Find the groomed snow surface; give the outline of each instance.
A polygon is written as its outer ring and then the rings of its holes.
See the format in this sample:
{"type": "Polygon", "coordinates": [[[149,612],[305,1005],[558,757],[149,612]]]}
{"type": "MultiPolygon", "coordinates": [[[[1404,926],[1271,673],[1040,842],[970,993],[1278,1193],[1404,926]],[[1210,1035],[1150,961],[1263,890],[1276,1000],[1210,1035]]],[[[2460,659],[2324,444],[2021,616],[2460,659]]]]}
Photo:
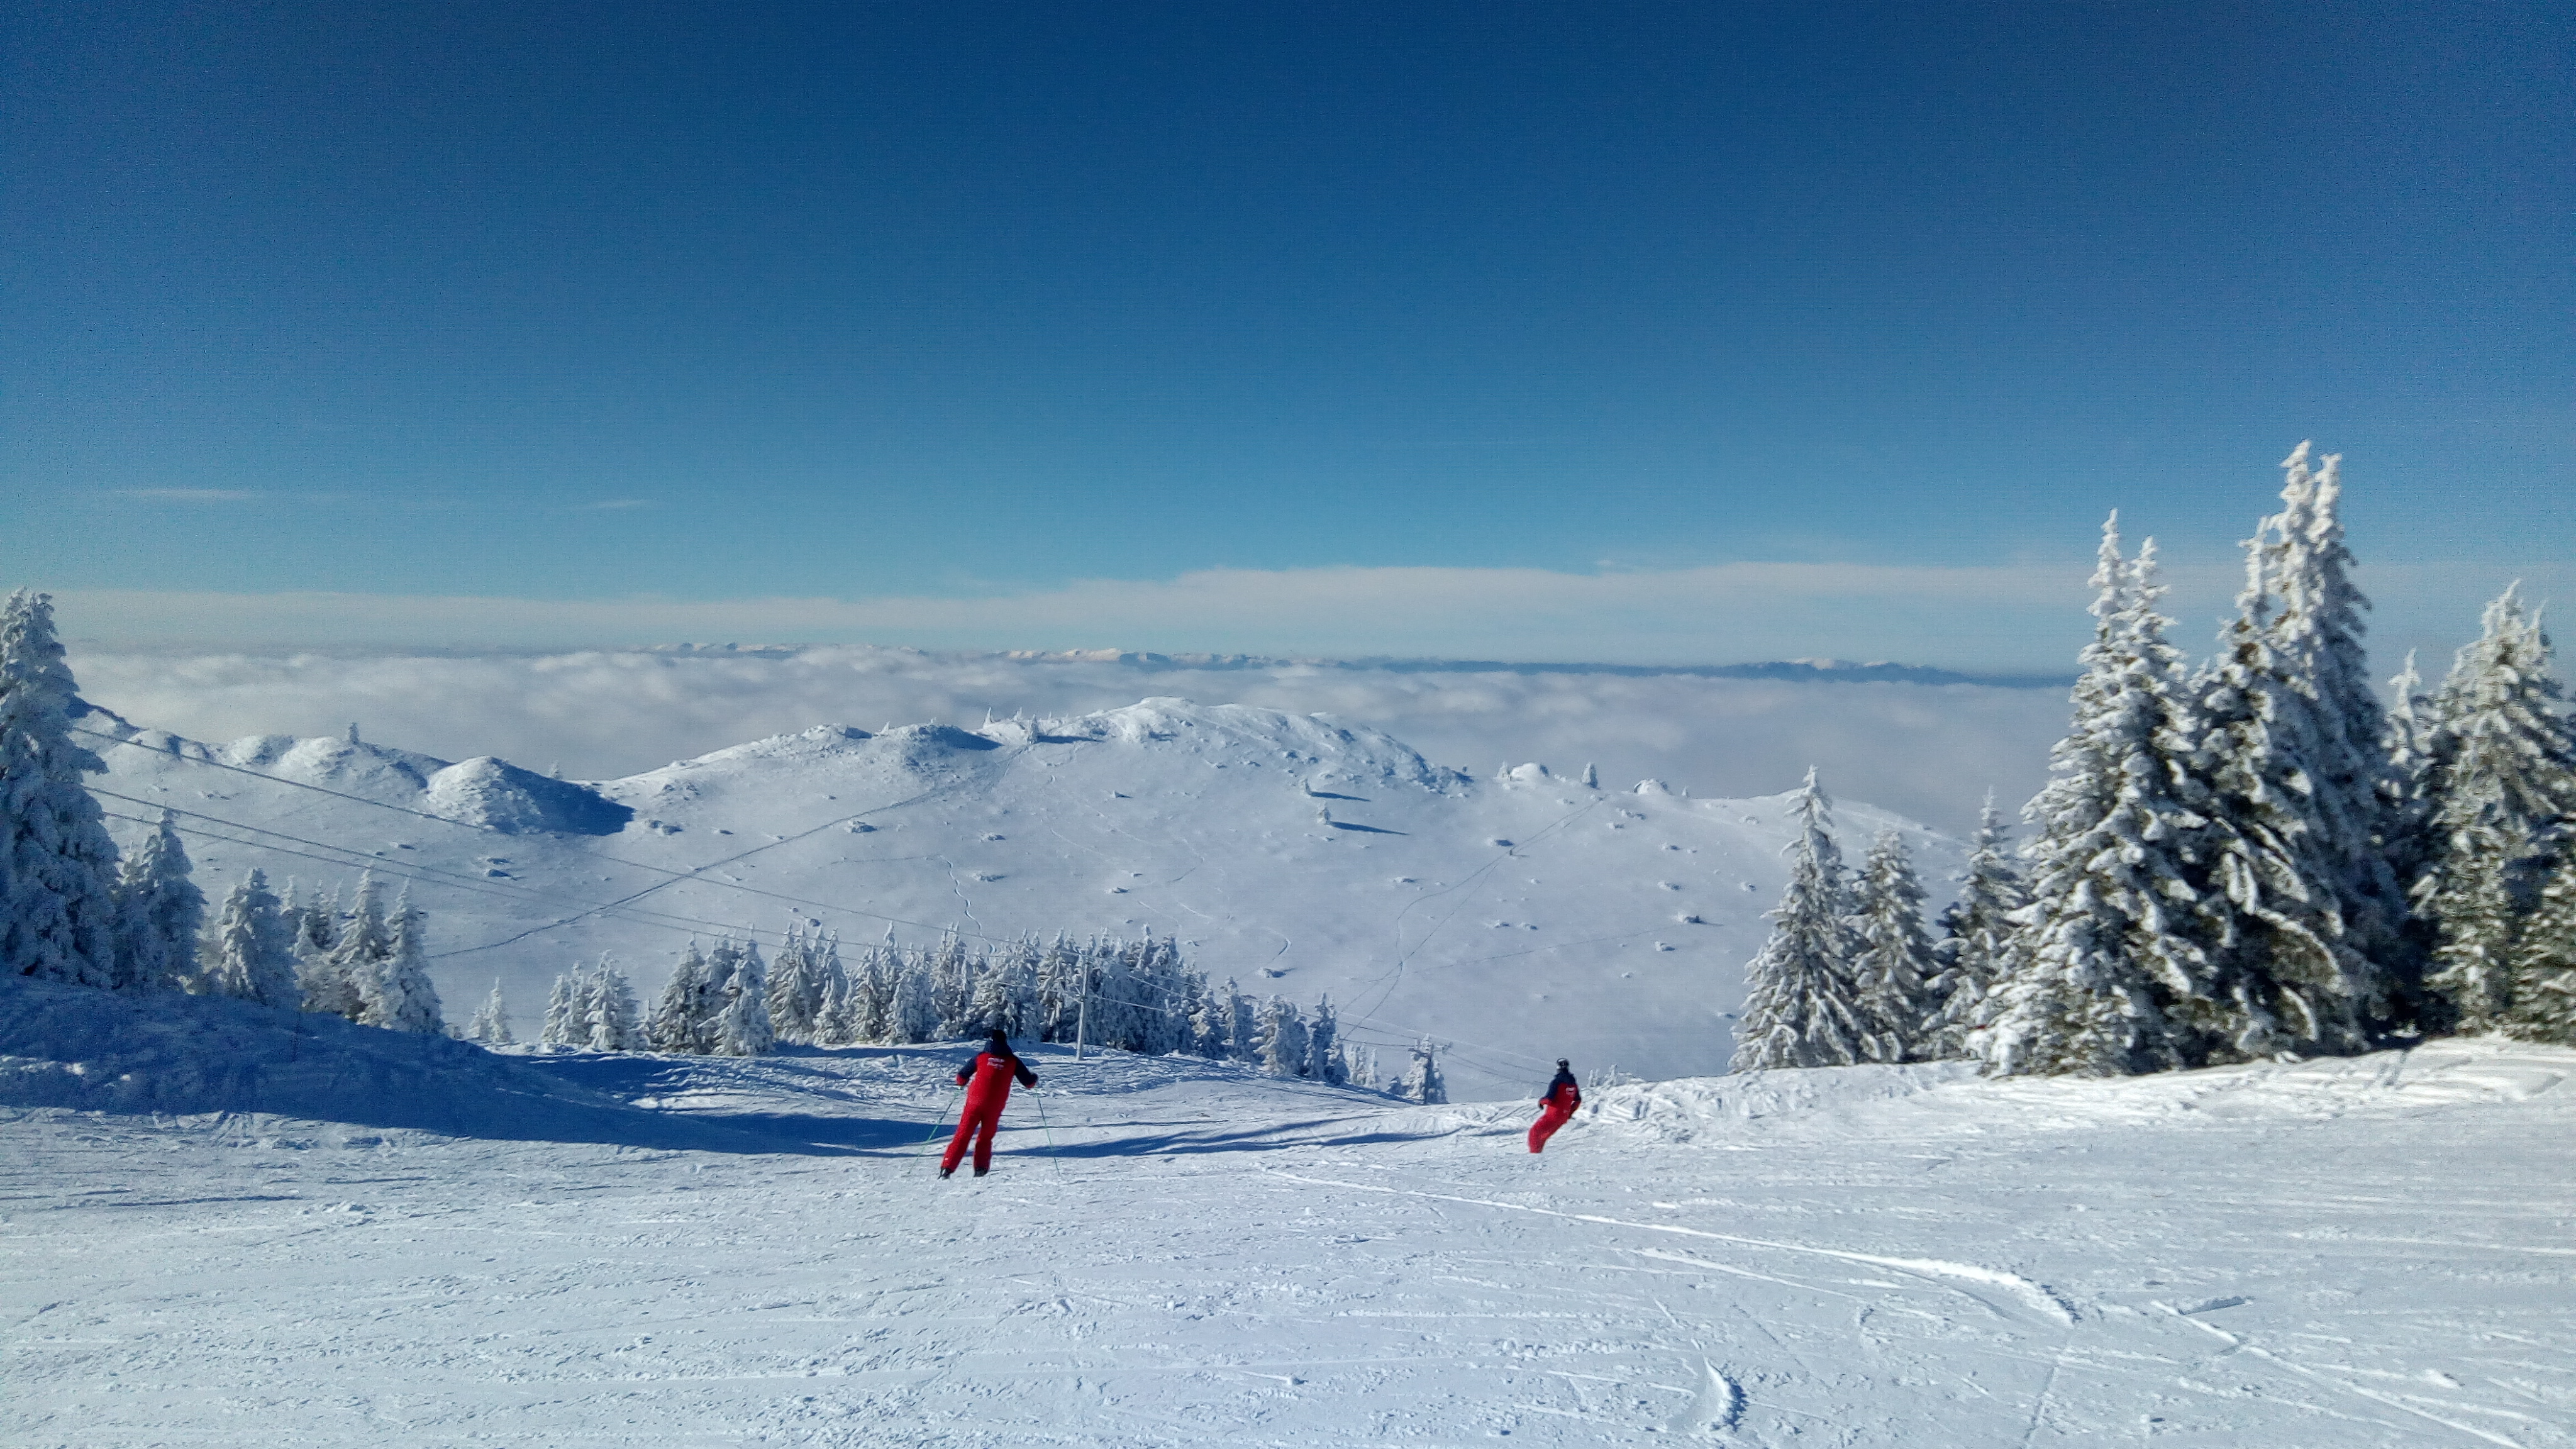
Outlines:
{"type": "Polygon", "coordinates": [[[1948,1067],[1791,1072],[1601,1089],[1542,1158],[1522,1149],[1526,1103],[1424,1109],[1194,1061],[1031,1051],[1044,1095],[1015,1095],[992,1177],[941,1182],[923,1148],[965,1049],[862,1049],[739,1060],[573,1054],[507,1056],[221,1002],[0,984],[1,1441],[11,1445],[992,1445],[1647,1444],[1694,1436],[1739,1445],[2558,1446],[2576,1440],[2576,1052],[2471,1040],[2353,1059],[2110,1081],[1978,1081],[1948,1067]]]}

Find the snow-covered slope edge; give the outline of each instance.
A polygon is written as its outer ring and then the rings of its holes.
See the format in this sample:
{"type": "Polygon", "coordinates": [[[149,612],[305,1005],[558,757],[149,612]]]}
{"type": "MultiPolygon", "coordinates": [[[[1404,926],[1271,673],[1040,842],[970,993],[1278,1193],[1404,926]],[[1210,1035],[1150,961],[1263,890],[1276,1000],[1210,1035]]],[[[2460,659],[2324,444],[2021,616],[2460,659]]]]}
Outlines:
{"type": "Polygon", "coordinates": [[[283,1012],[243,1002],[172,994],[133,995],[13,979],[0,980],[0,1104],[23,1108],[66,1108],[126,1114],[253,1114],[485,1139],[584,1142],[725,1152],[813,1151],[796,1139],[635,1108],[512,1058],[448,1039],[360,1027],[334,1017],[283,1012]]]}

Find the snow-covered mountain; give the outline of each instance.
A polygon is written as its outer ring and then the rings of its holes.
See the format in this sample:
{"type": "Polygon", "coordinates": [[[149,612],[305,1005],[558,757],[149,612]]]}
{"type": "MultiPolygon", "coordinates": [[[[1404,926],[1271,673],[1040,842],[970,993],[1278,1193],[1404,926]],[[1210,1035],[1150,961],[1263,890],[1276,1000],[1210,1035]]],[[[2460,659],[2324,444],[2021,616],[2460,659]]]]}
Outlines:
{"type": "MultiPolygon", "coordinates": [[[[1449,1043],[1453,1092],[1514,1094],[1543,1077],[1555,1056],[1658,1078],[1722,1070],[1749,960],[1784,881],[1785,799],[1690,799],[1655,782],[1586,787],[1580,761],[1472,774],[1435,765],[1390,735],[1323,716],[1159,698],[1081,717],[867,730],[834,725],[752,742],[619,780],[574,786],[488,758],[456,764],[356,740],[257,737],[211,747],[93,713],[112,812],[141,819],[162,803],[177,809],[211,889],[253,864],[311,887],[347,883],[364,864],[405,882],[431,914],[435,975],[455,1017],[500,977],[528,1028],[555,973],[608,950],[650,991],[691,934],[779,931],[793,917],[860,941],[930,939],[946,928],[996,937],[1061,932],[1176,935],[1198,968],[1307,1003],[1329,992],[1353,1035],[1391,1045],[1425,1032],[1449,1043]]],[[[1902,830],[1938,903],[1961,858],[1954,841],[1859,804],[1837,817],[1851,853],[1882,827],[1902,830]]]]}

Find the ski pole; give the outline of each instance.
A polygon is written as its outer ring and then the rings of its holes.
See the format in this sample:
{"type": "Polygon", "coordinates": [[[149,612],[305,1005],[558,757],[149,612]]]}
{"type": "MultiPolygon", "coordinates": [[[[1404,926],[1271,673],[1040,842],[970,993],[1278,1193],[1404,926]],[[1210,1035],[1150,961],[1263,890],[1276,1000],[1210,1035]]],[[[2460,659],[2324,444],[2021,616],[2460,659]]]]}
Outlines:
{"type": "MultiPolygon", "coordinates": [[[[939,1117],[935,1120],[932,1132],[907,1155],[907,1159],[917,1159],[931,1142],[935,1141],[947,1125],[947,1103],[944,1101],[939,1117]]],[[[960,1089],[953,1088],[950,1101],[954,1101],[960,1089]]]]}
{"type": "Polygon", "coordinates": [[[1032,1088],[1032,1095],[1037,1100],[1042,1129],[1045,1133],[1049,1146],[1049,1160],[1051,1171],[1061,1187],[1062,1183],[1061,1169],[1057,1161],[1059,1153],[1043,1104],[1043,1093],[1032,1088]]]}

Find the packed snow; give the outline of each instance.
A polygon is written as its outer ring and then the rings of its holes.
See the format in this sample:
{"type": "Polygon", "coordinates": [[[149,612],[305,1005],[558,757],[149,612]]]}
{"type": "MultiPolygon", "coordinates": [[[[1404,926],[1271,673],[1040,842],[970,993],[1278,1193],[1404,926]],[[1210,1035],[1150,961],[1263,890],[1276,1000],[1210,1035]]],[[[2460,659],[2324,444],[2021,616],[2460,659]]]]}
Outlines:
{"type": "MultiPolygon", "coordinates": [[[[1728,1061],[1745,975],[1785,881],[1791,798],[1693,799],[1658,781],[1583,783],[1583,763],[1519,762],[1471,773],[1434,765],[1388,734],[1328,717],[1159,698],[1091,715],[984,726],[815,727],[584,788],[485,759],[458,765],[363,740],[256,737],[210,746],[92,712],[79,725],[111,771],[95,785],[125,838],[170,806],[211,895],[252,866],[311,895],[373,868],[427,910],[432,977],[446,1003],[481,1001],[498,976],[527,1036],[557,974],[611,952],[649,999],[691,937],[750,932],[768,942],[795,920],[864,944],[885,936],[925,945],[944,932],[1178,938],[1193,969],[1306,1004],[1329,993],[1349,1036],[1390,1053],[1428,1033],[1443,1041],[1453,1096],[1533,1092],[1560,1054],[1645,1077],[1715,1072],[1728,1061]]],[[[1942,904],[1964,856],[1952,839],[1867,806],[1845,804],[1836,818],[1854,840],[1897,829],[1942,904]]]]}
{"type": "Polygon", "coordinates": [[[1041,1092],[1014,1095],[991,1178],[939,1181],[928,1152],[969,1044],[732,1059],[483,1050],[228,1001],[7,982],[0,1023],[7,1336],[0,1437],[10,1444],[1053,1445],[1437,1443],[1646,1444],[1677,1435],[1736,1445],[2564,1446],[2576,1442],[2575,1051],[2472,1038],[2353,1058],[2096,1080],[1979,1080],[1955,1065],[1821,1069],[1595,1088],[1542,1157],[1522,1148],[1529,1102],[1417,1108],[1198,1060],[1029,1049],[1041,1092]]]}

